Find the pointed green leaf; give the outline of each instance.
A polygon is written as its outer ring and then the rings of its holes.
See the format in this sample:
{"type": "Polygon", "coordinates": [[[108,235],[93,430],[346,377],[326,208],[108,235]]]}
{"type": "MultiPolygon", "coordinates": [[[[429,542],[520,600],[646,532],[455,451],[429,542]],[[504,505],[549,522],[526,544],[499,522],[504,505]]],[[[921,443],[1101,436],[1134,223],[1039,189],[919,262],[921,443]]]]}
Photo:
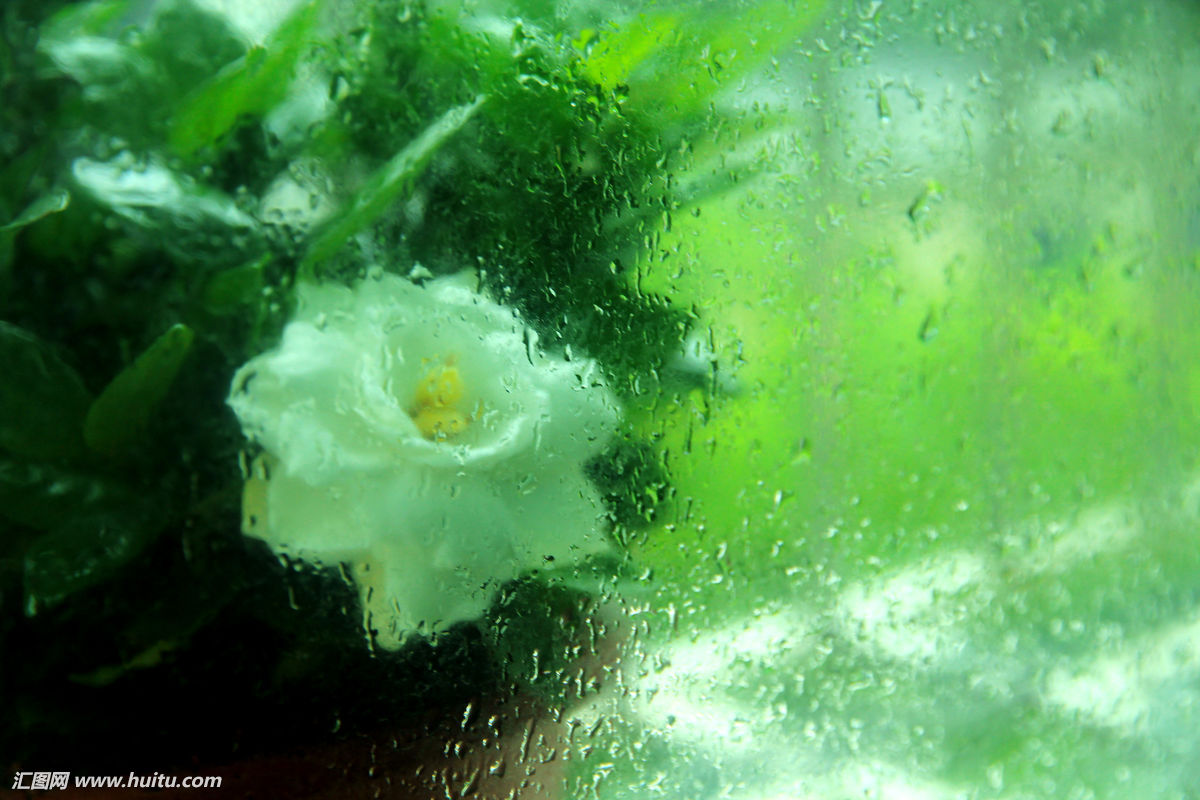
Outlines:
{"type": "Polygon", "coordinates": [[[15,231],[34,223],[43,218],[66,209],[70,201],[70,193],[64,189],[57,189],[36,200],[10,222],[0,227],[0,232],[6,232],[15,231]]]}
{"type": "Polygon", "coordinates": [[[318,20],[321,4],[313,0],[300,6],[263,44],[229,64],[185,99],[171,123],[169,141],[175,151],[186,156],[214,143],[245,115],[257,116],[266,113],[284,99],[298,64],[312,38],[312,32],[318,20]]]}
{"type": "Polygon", "coordinates": [[[84,436],[88,446],[95,452],[107,455],[120,455],[138,442],[152,415],[165,396],[188,353],[194,337],[192,330],[184,324],[177,324],[163,334],[129,366],[114,378],[90,407],[85,421],[84,436]]]}
{"type": "Polygon", "coordinates": [[[454,107],[447,111],[368,179],[365,186],[357,193],[355,202],[330,221],[314,236],[304,261],[304,267],[308,269],[332,255],[350,238],[370,225],[407,189],[411,189],[413,182],[423,171],[432,158],[445,143],[468,122],[486,99],[481,95],[471,103],[454,107]]]}

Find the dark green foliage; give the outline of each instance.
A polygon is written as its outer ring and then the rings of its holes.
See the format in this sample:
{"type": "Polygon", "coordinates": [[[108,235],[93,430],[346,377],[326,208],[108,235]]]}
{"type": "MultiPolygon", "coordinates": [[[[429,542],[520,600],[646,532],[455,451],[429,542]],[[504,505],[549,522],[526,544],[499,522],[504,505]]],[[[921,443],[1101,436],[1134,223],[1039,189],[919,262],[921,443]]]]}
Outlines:
{"type": "Polygon", "coordinates": [[[158,532],[160,524],[149,511],[134,515],[135,504],[129,503],[114,513],[89,516],[83,513],[77,513],[32,543],[25,552],[24,575],[27,614],[33,616],[46,607],[58,604],[72,594],[101,583],[119,573],[123,567],[142,552],[158,532]]]}
{"type": "Polygon", "coordinates": [[[533,692],[554,702],[560,702],[573,693],[579,695],[586,692],[586,686],[569,678],[568,672],[582,678],[583,661],[594,659],[599,653],[599,622],[595,616],[595,599],[591,592],[525,577],[510,584],[493,605],[487,627],[494,677],[504,684],[533,692]]]}
{"type": "Polygon", "coordinates": [[[621,441],[586,465],[588,476],[602,491],[618,534],[623,540],[632,532],[645,527],[654,520],[666,501],[669,490],[668,475],[664,458],[649,443],[621,441]]]}
{"type": "Polygon", "coordinates": [[[51,347],[31,334],[7,323],[0,322],[0,375],[5,376],[0,386],[0,448],[18,456],[38,460],[70,461],[83,455],[83,423],[91,398],[78,375],[51,347]]]}

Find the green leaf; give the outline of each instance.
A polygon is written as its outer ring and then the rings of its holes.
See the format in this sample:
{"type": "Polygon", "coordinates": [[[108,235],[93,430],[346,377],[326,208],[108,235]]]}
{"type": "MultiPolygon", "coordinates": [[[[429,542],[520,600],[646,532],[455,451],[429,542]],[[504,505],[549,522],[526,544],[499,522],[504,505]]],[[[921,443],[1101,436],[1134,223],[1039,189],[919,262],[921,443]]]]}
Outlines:
{"type": "Polygon", "coordinates": [[[52,532],[35,540],[26,551],[24,566],[26,613],[31,617],[42,609],[59,603],[70,595],[103,582],[111,577],[146,548],[161,528],[161,524],[151,514],[133,514],[126,512],[74,516],[52,532]]]}
{"type": "Polygon", "coordinates": [[[155,90],[164,102],[158,113],[168,122],[174,110],[196,90],[207,82],[226,65],[247,53],[248,44],[217,5],[199,0],[157,0],[150,17],[142,25],[136,44],[138,54],[156,66],[155,90]]]}
{"type": "Polygon", "coordinates": [[[180,264],[192,265],[229,264],[230,253],[244,250],[261,251],[263,231],[254,218],[239,208],[234,198],[182,172],[173,170],[154,159],[137,160],[125,154],[108,161],[98,161],[82,157],[72,161],[71,171],[80,195],[106,207],[128,223],[139,239],[144,237],[160,246],[180,264]]]}
{"type": "Polygon", "coordinates": [[[32,462],[0,456],[0,517],[43,533],[26,545],[27,536],[0,537],[0,555],[6,558],[24,552],[26,610],[31,615],[41,608],[54,605],[71,594],[104,581],[141,553],[163,528],[165,518],[162,507],[152,498],[108,478],[50,464],[32,462]]]}
{"type": "Polygon", "coordinates": [[[238,208],[233,198],[152,160],[143,164],[121,157],[107,162],[78,157],[71,165],[72,176],[85,195],[110,208],[122,217],[144,228],[161,228],[180,236],[199,229],[206,231],[253,228],[255,221],[238,208]]]}
{"type": "Polygon", "coordinates": [[[264,255],[254,261],[218,272],[211,277],[205,285],[201,293],[200,302],[203,309],[213,315],[224,316],[243,312],[247,306],[261,301],[263,291],[267,284],[265,269],[271,262],[271,255],[264,255]]]}
{"type": "Polygon", "coordinates": [[[16,326],[0,322],[0,424],[0,448],[17,455],[40,460],[64,460],[83,454],[82,425],[91,398],[76,372],[59,357],[52,347],[32,334],[16,326]]]}
{"type": "Polygon", "coordinates": [[[123,486],[105,478],[50,464],[32,462],[22,459],[0,456],[0,516],[17,524],[43,531],[48,531],[63,525],[76,516],[105,512],[130,505],[137,497],[123,486]]]}
{"type": "Polygon", "coordinates": [[[331,220],[314,236],[302,266],[306,271],[337,252],[350,237],[363,230],[378,218],[402,192],[409,189],[439,149],[457,132],[462,129],[486,100],[481,94],[471,103],[454,107],[447,111],[368,179],[365,186],[357,192],[355,202],[331,220]]]}
{"type": "Polygon", "coordinates": [[[114,37],[122,21],[128,19],[130,3],[126,0],[101,0],[94,2],[68,6],[49,20],[39,32],[37,49],[53,63],[53,70],[71,77],[86,89],[86,95],[91,99],[110,98],[116,87],[131,83],[143,83],[154,74],[154,66],[136,51],[135,47],[114,37]]]}
{"type": "Polygon", "coordinates": [[[215,142],[235,125],[240,117],[246,115],[259,116],[272,109],[285,98],[298,63],[312,39],[312,31],[318,19],[321,4],[313,0],[302,5],[260,46],[232,62],[196,90],[184,101],[170,124],[169,141],[174,150],[186,157],[215,142]]]}
{"type": "Polygon", "coordinates": [[[56,42],[64,42],[86,36],[97,36],[108,32],[129,12],[130,0],[92,0],[92,2],[79,3],[66,6],[43,24],[39,33],[39,43],[56,42]]]}
{"type": "MultiPolygon", "coordinates": [[[[659,128],[696,121],[721,90],[740,80],[810,27],[824,8],[825,0],[801,0],[797,2],[765,2],[738,9],[716,6],[710,10],[699,10],[687,4],[640,14],[637,19],[598,36],[586,59],[586,73],[607,91],[628,95],[627,108],[658,123],[659,128]]],[[[586,50],[592,37],[589,30],[579,44],[586,50]]]]}
{"type": "Polygon", "coordinates": [[[38,198],[7,224],[0,226],[0,301],[5,299],[11,279],[11,270],[15,249],[14,244],[17,233],[22,229],[44,218],[65,210],[70,203],[71,195],[64,189],[57,189],[38,198]]]}
{"type": "Polygon", "coordinates": [[[0,227],[0,232],[13,232],[32,224],[48,216],[65,210],[69,204],[71,197],[69,192],[64,189],[57,189],[37,199],[11,221],[0,227]]]}
{"type": "Polygon", "coordinates": [[[84,437],[88,446],[97,453],[114,456],[127,452],[141,437],[152,415],[165,396],[190,349],[194,336],[190,328],[182,324],[176,324],[162,335],[129,366],[114,378],[89,408],[84,427],[84,437]]]}

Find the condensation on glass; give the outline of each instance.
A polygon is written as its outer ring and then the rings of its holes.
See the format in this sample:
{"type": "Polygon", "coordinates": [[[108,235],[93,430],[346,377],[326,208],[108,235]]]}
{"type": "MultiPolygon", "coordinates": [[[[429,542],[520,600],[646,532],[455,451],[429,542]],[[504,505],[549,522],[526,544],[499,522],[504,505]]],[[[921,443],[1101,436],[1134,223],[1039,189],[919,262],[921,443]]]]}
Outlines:
{"type": "Polygon", "coordinates": [[[234,795],[313,797],[684,798],[1189,798],[1200,792],[1200,546],[1200,327],[1200,36],[1200,11],[1189,2],[850,0],[607,4],[596,2],[278,2],[92,0],[10,15],[3,82],[13,96],[0,184],[0,362],[23,382],[0,398],[0,501],[14,532],[0,548],[1,643],[15,702],[1,742],[14,747],[18,782],[66,765],[76,774],[219,775],[234,795]]]}

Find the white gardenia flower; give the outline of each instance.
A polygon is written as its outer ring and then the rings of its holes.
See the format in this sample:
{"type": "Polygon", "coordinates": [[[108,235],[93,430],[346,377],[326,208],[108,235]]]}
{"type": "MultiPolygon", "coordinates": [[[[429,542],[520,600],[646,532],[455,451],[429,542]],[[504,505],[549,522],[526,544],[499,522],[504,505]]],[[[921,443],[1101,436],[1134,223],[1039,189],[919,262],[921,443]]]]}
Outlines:
{"type": "Polygon", "coordinates": [[[378,645],[394,650],[413,632],[435,633],[455,623],[481,617],[502,584],[533,569],[567,568],[610,548],[601,499],[583,473],[583,464],[603,448],[620,419],[618,405],[591,359],[563,360],[538,351],[535,334],[512,313],[475,290],[475,276],[464,273],[417,285],[396,276],[362,280],[357,286],[300,285],[298,309],[276,349],[252,359],[235,374],[229,401],[248,437],[264,449],[246,486],[244,531],[280,553],[322,566],[348,565],[360,592],[368,630],[376,629],[378,645]]]}

